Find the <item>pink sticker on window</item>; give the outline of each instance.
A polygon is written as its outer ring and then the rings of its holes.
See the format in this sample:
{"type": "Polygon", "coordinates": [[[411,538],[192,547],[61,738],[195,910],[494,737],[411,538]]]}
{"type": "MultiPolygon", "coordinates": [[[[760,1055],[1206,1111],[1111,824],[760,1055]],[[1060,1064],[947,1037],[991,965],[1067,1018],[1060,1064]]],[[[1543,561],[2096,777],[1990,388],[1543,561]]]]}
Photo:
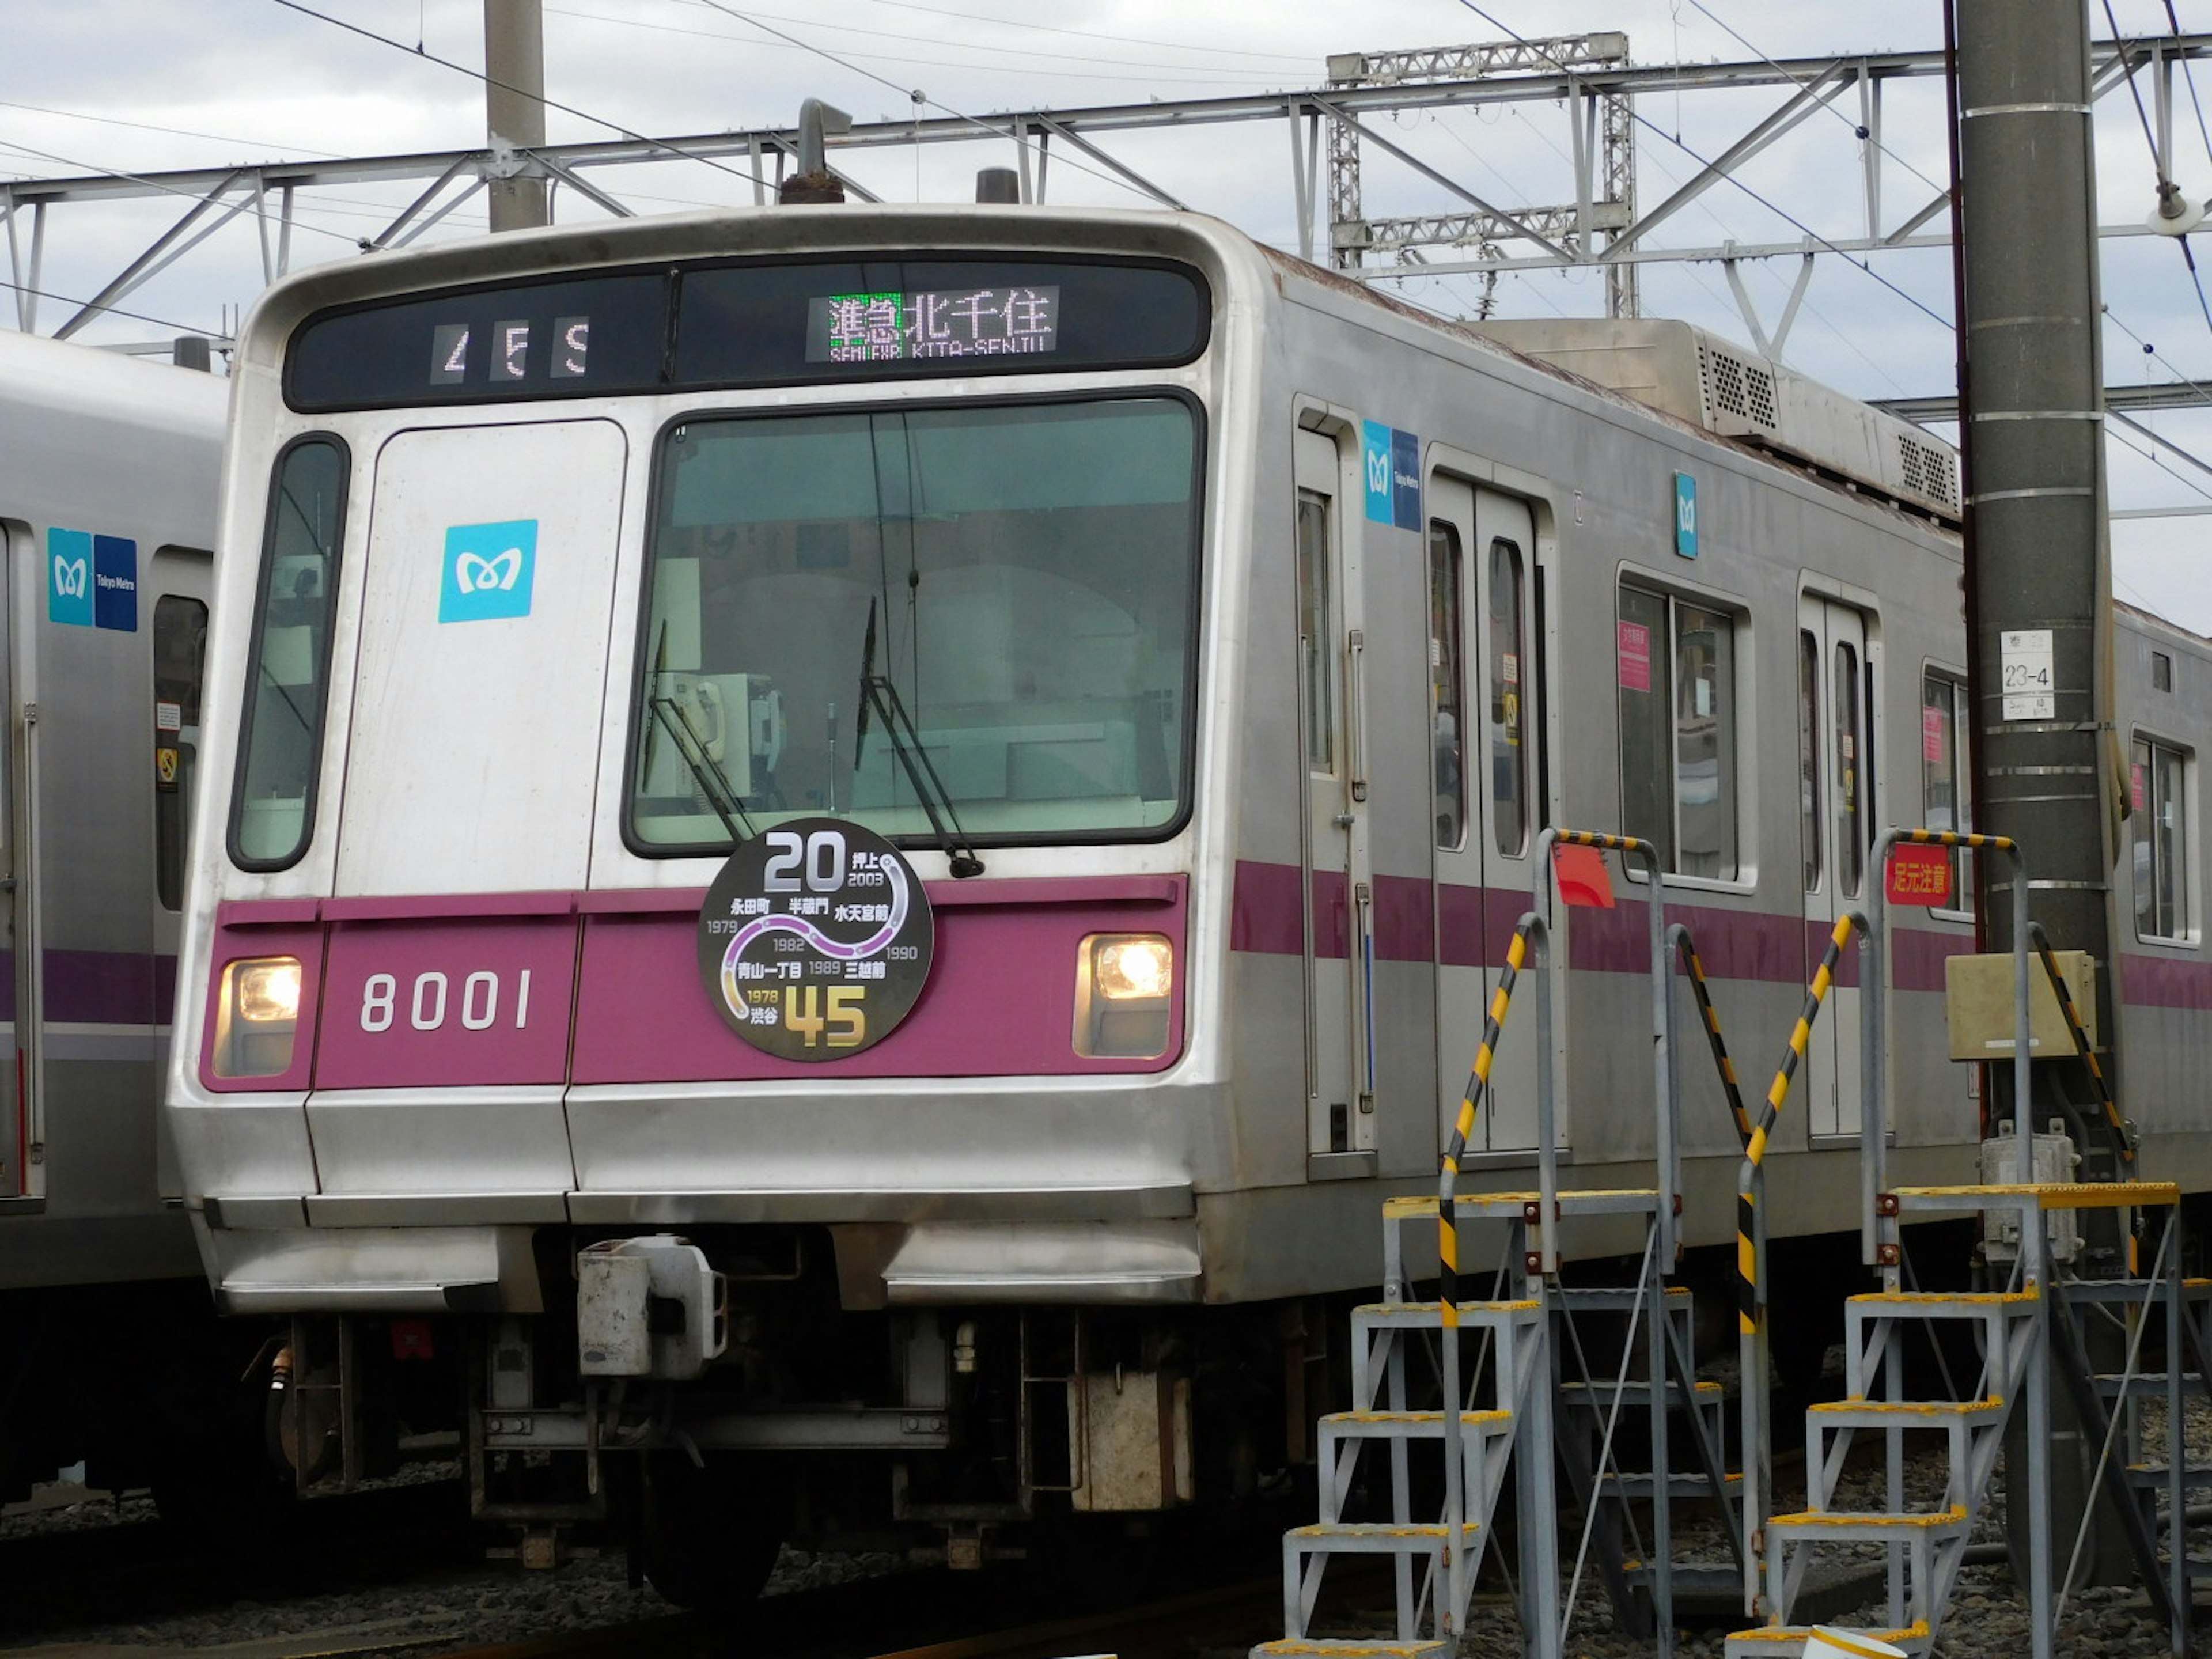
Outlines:
{"type": "Polygon", "coordinates": [[[2147,800],[2145,768],[2138,763],[2130,765],[2130,796],[2132,811],[2140,811],[2146,809],[2147,800]]]}
{"type": "Polygon", "coordinates": [[[1942,764],[1945,762],[1949,716],[1944,709],[1924,706],[1923,712],[1923,760],[1929,764],[1942,764]]]}
{"type": "Polygon", "coordinates": [[[1648,693],[1651,689],[1651,664],[1650,629],[1643,624],[1622,621],[1617,623],[1618,684],[1621,689],[1648,693]]]}

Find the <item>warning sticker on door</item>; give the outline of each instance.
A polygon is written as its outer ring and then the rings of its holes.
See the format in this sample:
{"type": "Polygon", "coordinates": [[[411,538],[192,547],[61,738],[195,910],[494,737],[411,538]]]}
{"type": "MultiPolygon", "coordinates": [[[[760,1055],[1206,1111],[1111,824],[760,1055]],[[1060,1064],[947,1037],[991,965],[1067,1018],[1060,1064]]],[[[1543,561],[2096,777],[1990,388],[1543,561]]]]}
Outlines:
{"type": "Polygon", "coordinates": [[[1620,689],[1647,693],[1651,690],[1650,633],[1647,625],[1622,621],[1617,623],[1618,684],[1620,689]]]}

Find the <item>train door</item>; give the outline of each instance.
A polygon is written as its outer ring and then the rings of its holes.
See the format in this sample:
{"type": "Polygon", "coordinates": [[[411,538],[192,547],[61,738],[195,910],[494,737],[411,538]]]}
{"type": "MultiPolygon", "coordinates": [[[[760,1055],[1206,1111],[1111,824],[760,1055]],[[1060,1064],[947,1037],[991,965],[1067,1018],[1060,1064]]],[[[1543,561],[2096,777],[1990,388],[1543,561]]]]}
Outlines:
{"type": "MultiPolygon", "coordinates": [[[[1532,830],[1533,659],[1529,651],[1533,521],[1527,504],[1439,474],[1431,483],[1427,548],[1429,709],[1432,732],[1437,930],[1439,1107],[1446,1136],[1458,1112],[1501,965],[1497,945],[1529,902],[1528,846],[1532,830]]],[[[1533,1024],[1508,1024],[1471,1142],[1478,1152],[1527,1151],[1536,1146],[1535,1057],[1533,1024]]]]}
{"type": "Polygon", "coordinates": [[[1364,719],[1365,653],[1355,534],[1347,534],[1340,453],[1330,437],[1302,429],[1297,433],[1295,516],[1297,664],[1305,878],[1304,884],[1309,1151],[1322,1154],[1372,1151],[1376,1145],[1372,1043],[1372,889],[1369,869],[1364,719]]]}
{"type": "Polygon", "coordinates": [[[27,928],[19,927],[19,915],[33,887],[19,850],[28,846],[27,787],[16,769],[23,756],[16,716],[15,616],[16,580],[44,578],[28,527],[0,520],[0,1201],[37,1198],[44,1194],[43,1166],[33,1160],[32,1149],[42,1138],[24,1083],[33,1075],[27,1036],[36,1026],[26,1002],[35,994],[36,975],[27,972],[27,928]]]}
{"type": "MultiPolygon", "coordinates": [[[[1848,911],[1864,909],[1874,809],[1871,799],[1872,677],[1868,663],[1867,617],[1856,609],[1809,593],[1801,599],[1796,653],[1802,850],[1806,921],[1806,979],[1816,970],[1835,922],[1848,911]]],[[[1862,1097],[1859,992],[1839,987],[1832,991],[1808,1046],[1802,1085],[1810,1131],[1814,1136],[1857,1134],[1862,1097]]]]}
{"type": "MultiPolygon", "coordinates": [[[[152,950],[157,961],[175,959],[179,951],[191,810],[198,780],[208,614],[204,596],[210,583],[208,554],[163,546],[153,556],[151,573],[155,598],[151,613],[153,778],[155,849],[152,950]]],[[[156,1148],[158,1189],[166,1197],[179,1196],[184,1189],[165,1119],[156,1148]]],[[[155,1010],[156,1027],[167,1029],[173,1012],[165,1000],[155,1010]]]]}

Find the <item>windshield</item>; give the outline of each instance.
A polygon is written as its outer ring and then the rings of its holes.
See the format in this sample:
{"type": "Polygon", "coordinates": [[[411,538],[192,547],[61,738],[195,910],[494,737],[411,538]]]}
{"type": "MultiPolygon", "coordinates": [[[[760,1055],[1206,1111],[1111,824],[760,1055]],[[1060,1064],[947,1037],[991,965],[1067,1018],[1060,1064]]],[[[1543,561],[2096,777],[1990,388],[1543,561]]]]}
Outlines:
{"type": "Polygon", "coordinates": [[[872,674],[902,704],[961,827],[976,841],[1108,839],[1163,832],[1180,819],[1185,796],[1197,526],[1197,416],[1180,398],[1152,396],[865,413],[699,418],[672,429],[660,453],[642,663],[632,704],[631,836],[646,851],[712,852],[731,845],[727,796],[755,827],[798,815],[848,815],[886,835],[934,839],[925,805],[862,681],[872,674]]]}

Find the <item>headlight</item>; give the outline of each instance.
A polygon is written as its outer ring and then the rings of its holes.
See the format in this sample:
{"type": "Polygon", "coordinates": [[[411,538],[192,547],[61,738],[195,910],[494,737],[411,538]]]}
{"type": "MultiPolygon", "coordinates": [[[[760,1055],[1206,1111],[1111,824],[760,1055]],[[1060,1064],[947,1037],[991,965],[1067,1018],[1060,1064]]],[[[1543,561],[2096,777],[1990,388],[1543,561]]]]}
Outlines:
{"type": "Polygon", "coordinates": [[[1155,935],[1101,939],[1095,945],[1095,983],[1100,994],[1112,1000],[1165,997],[1170,989],[1172,973],[1172,950],[1168,939],[1155,935]]]}
{"type": "Polygon", "coordinates": [[[301,986],[301,966],[296,959],[281,958],[240,963],[234,967],[238,1016],[245,1021],[258,1024],[296,1020],[301,986]]]}
{"type": "Polygon", "coordinates": [[[213,1063],[215,1074],[227,1078],[278,1077],[291,1070],[302,986],[302,968],[300,960],[289,957],[239,961],[225,966],[221,982],[213,1063]]]}
{"type": "Polygon", "coordinates": [[[1166,937],[1155,934],[1097,934],[1085,937],[1079,949],[1073,1042],[1079,1056],[1098,1058],[1153,1058],[1165,1054],[1170,1041],[1174,947],[1166,937]]]}

